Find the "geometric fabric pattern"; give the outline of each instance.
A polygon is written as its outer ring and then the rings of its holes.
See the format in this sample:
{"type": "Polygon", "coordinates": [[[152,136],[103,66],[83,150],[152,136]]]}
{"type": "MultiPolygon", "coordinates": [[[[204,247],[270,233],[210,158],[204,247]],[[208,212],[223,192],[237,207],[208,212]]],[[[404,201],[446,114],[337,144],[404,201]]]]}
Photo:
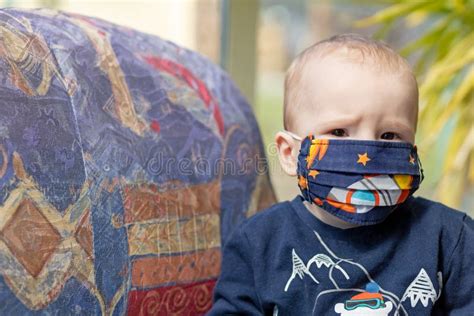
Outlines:
{"type": "Polygon", "coordinates": [[[268,177],[261,138],[252,110],[225,72],[198,54],[159,38],[93,18],[45,10],[1,9],[0,14],[0,299],[0,315],[56,314],[119,315],[202,315],[210,308],[213,288],[221,267],[221,246],[239,221],[276,201],[268,177]]]}

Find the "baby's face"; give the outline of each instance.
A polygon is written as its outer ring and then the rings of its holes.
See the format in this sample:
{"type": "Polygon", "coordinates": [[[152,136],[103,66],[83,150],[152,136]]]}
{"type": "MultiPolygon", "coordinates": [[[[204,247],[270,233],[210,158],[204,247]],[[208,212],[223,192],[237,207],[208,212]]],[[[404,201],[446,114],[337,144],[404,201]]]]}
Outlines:
{"type": "Polygon", "coordinates": [[[408,72],[391,72],[387,70],[381,71],[374,69],[374,65],[367,64],[362,65],[337,57],[327,57],[322,59],[308,61],[304,73],[300,82],[302,91],[301,99],[303,104],[292,116],[293,133],[303,137],[312,134],[319,138],[331,138],[392,141],[402,141],[414,143],[418,105],[418,95],[416,83],[408,72]]]}

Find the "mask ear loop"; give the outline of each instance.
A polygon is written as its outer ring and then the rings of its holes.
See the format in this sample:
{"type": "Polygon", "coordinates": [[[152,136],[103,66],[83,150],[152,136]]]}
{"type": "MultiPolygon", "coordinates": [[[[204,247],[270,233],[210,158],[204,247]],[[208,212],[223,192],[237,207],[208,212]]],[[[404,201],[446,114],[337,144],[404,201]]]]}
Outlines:
{"type": "Polygon", "coordinates": [[[284,132],[290,136],[294,139],[300,141],[302,141],[302,138],[299,136],[289,131],[285,130],[282,131],[284,132]]]}

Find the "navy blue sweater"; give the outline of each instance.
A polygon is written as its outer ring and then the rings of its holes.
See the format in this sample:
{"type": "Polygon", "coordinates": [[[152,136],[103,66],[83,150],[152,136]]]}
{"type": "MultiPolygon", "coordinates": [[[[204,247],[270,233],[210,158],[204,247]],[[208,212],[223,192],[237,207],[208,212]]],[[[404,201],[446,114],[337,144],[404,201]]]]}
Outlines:
{"type": "Polygon", "coordinates": [[[415,315],[474,315],[474,221],[467,215],[426,199],[412,197],[402,204],[381,224],[343,230],[324,224],[307,210],[300,196],[291,201],[280,203],[248,219],[234,231],[223,250],[222,273],[214,291],[214,305],[208,315],[415,315]]]}

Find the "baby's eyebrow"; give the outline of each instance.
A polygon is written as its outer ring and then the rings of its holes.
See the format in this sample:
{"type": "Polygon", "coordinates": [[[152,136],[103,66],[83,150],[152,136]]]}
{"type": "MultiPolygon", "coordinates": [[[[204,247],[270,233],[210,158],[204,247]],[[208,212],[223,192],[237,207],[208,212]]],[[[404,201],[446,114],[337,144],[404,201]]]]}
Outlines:
{"type": "Polygon", "coordinates": [[[414,128],[410,127],[410,126],[398,121],[390,120],[391,121],[383,122],[381,125],[383,128],[392,129],[396,131],[401,131],[409,133],[414,133],[414,128]]]}
{"type": "Polygon", "coordinates": [[[339,128],[354,125],[358,123],[362,119],[360,118],[353,117],[347,116],[349,117],[344,117],[333,120],[327,121],[325,121],[319,125],[320,129],[335,128],[339,128]]]}

